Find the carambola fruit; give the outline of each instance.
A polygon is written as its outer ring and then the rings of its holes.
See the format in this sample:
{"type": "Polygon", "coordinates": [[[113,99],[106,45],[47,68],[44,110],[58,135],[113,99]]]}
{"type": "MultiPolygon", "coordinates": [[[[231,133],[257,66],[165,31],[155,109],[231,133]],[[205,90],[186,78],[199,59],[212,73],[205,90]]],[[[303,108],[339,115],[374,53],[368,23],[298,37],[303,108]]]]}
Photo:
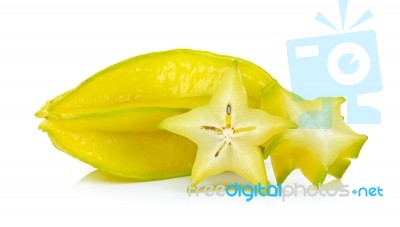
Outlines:
{"type": "MultiPolygon", "coordinates": [[[[99,169],[116,175],[143,180],[161,179],[189,175],[196,157],[196,144],[182,136],[156,128],[164,119],[185,113],[196,107],[206,105],[221,83],[223,75],[229,70],[233,61],[237,61],[250,108],[260,108],[268,113],[298,124],[299,129],[289,129],[277,134],[273,133],[264,140],[264,159],[270,156],[277,182],[281,184],[295,168],[300,168],[304,175],[314,184],[322,183],[328,173],[340,179],[350,164],[350,158],[356,158],[367,137],[353,132],[344,122],[339,109],[343,98],[331,98],[331,111],[322,111],[322,99],[307,101],[284,89],[265,71],[256,65],[243,59],[201,51],[184,49],[177,49],[138,56],[118,63],[95,74],[75,88],[60,95],[49,101],[36,113],[37,117],[46,119],[40,124],[40,129],[47,133],[57,148],[99,169]]],[[[262,177],[251,177],[238,173],[253,182],[255,178],[263,182],[262,177]]],[[[237,111],[237,107],[231,107],[230,111],[237,111]]],[[[193,179],[199,181],[200,177],[194,175],[193,179]]],[[[224,111],[228,111],[226,105],[224,111]]]]}
{"type": "Polygon", "coordinates": [[[138,179],[148,180],[161,179],[186,175],[190,175],[196,152],[196,145],[185,138],[167,131],[156,128],[157,124],[168,117],[183,113],[197,106],[206,104],[221,82],[222,77],[234,60],[238,61],[250,102],[253,107],[258,107],[261,89],[273,80],[268,73],[253,63],[238,58],[201,51],[179,49],[148,54],[135,57],[116,64],[97,73],[73,89],[64,93],[49,101],[36,113],[36,117],[45,118],[44,122],[40,125],[40,129],[46,132],[57,148],[99,169],[116,175],[138,179]]]}

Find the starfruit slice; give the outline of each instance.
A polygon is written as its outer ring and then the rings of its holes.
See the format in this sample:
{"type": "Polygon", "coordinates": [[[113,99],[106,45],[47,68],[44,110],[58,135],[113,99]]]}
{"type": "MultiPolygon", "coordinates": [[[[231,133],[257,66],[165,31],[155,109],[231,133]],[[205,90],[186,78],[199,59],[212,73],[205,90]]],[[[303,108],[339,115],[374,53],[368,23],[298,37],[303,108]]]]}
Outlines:
{"type": "Polygon", "coordinates": [[[292,171],[298,168],[311,183],[318,186],[324,182],[327,174],[341,178],[349,166],[352,158],[357,158],[362,147],[367,140],[367,136],[355,133],[344,121],[340,111],[340,105],[346,100],[343,98],[323,98],[307,101],[283,88],[278,83],[271,83],[265,89],[261,99],[261,108],[266,111],[275,115],[284,117],[298,124],[298,129],[289,129],[265,144],[266,147],[264,155],[266,157],[270,156],[274,171],[277,183],[282,183],[292,171]]]}
{"type": "Polygon", "coordinates": [[[198,150],[193,168],[191,179],[193,187],[207,177],[229,171],[236,173],[255,185],[259,183],[265,187],[267,184],[267,179],[263,156],[259,146],[264,143],[273,136],[291,127],[295,127],[294,124],[283,118],[270,115],[259,109],[250,108],[246,91],[243,85],[240,73],[237,66],[236,60],[225,74],[220,85],[207,105],[195,108],[189,112],[166,119],[160,123],[160,127],[188,138],[197,144],[198,150]]]}

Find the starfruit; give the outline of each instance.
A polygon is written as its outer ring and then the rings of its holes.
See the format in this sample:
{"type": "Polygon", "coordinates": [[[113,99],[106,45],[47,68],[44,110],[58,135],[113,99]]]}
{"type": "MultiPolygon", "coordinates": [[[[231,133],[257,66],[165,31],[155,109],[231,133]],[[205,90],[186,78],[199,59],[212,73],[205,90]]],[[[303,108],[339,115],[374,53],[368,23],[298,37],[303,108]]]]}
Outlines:
{"type": "Polygon", "coordinates": [[[281,183],[288,177],[290,173],[296,169],[300,169],[304,176],[313,184],[317,186],[322,185],[328,173],[337,178],[341,178],[349,166],[352,158],[357,158],[362,147],[367,140],[367,136],[355,133],[344,121],[340,109],[340,105],[346,100],[343,98],[320,98],[313,100],[305,100],[298,96],[288,91],[276,83],[273,82],[264,88],[263,94],[261,98],[261,109],[277,116],[284,117],[298,124],[298,129],[289,129],[270,140],[264,146],[266,147],[264,154],[265,158],[270,156],[277,184],[281,183]]]}
{"type": "Polygon", "coordinates": [[[186,175],[190,174],[196,153],[196,146],[186,138],[156,128],[157,124],[165,118],[186,112],[195,107],[206,104],[221,82],[222,76],[229,68],[233,60],[238,61],[244,84],[249,97],[249,104],[254,107],[259,107],[261,89],[274,80],[268,73],[256,65],[245,60],[234,57],[215,54],[208,52],[183,49],[174,50],[147,54],[132,58],[116,64],[97,73],[73,89],[64,93],[49,101],[36,113],[36,117],[45,118],[44,122],[40,125],[40,129],[47,133],[55,146],[59,149],[99,169],[116,175],[145,180],[161,179],[186,175]]]}
{"type": "Polygon", "coordinates": [[[201,51],[181,49],[141,55],[118,63],[95,74],[75,88],[60,95],[49,101],[35,115],[45,119],[39,127],[47,133],[57,148],[99,169],[116,175],[145,180],[161,179],[186,175],[190,175],[196,154],[196,145],[186,138],[155,127],[164,119],[187,112],[193,108],[207,104],[221,82],[223,76],[235,59],[239,62],[238,66],[249,101],[249,107],[260,108],[269,113],[299,124],[299,129],[290,129],[274,136],[263,145],[265,158],[270,156],[278,183],[283,182],[293,169],[300,168],[304,175],[314,184],[322,183],[328,173],[339,178],[343,175],[350,163],[350,159],[357,156],[367,137],[353,132],[342,120],[339,107],[343,99],[332,99],[332,111],[315,111],[320,105],[321,100],[306,101],[284,89],[265,71],[256,65],[243,59],[201,51]],[[331,128],[320,129],[312,127],[325,122],[331,122],[331,128]]]}

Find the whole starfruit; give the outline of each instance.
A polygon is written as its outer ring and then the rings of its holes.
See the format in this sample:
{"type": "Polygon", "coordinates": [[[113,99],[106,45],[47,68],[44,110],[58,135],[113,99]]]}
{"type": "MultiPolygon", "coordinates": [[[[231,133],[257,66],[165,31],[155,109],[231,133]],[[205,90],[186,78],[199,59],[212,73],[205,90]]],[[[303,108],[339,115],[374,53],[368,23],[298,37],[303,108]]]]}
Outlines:
{"type": "Polygon", "coordinates": [[[237,60],[242,74],[244,85],[249,96],[250,105],[258,108],[260,104],[259,98],[263,87],[273,80],[269,74],[258,66],[243,59],[201,51],[180,49],[147,54],[131,58],[116,64],[97,73],[73,89],[62,94],[49,101],[37,112],[36,117],[45,118],[39,128],[47,133],[54,145],[59,149],[103,171],[117,175],[132,178],[146,180],[162,179],[186,175],[190,175],[196,152],[196,147],[194,143],[181,136],[156,128],[157,124],[168,117],[183,113],[197,106],[206,104],[221,82],[222,76],[229,68],[233,60],[237,60]]]}

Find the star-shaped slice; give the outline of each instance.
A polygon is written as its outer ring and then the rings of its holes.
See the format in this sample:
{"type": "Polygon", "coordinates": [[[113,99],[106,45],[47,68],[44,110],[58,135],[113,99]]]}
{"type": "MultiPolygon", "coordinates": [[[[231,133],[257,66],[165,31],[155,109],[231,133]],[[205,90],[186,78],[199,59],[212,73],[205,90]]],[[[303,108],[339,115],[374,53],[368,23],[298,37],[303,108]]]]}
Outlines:
{"type": "Polygon", "coordinates": [[[337,178],[341,178],[351,163],[350,158],[357,158],[362,147],[367,140],[367,136],[355,133],[345,122],[341,114],[340,107],[345,100],[344,98],[323,98],[307,101],[284,89],[278,83],[270,86],[261,98],[261,108],[266,111],[275,115],[284,117],[298,124],[298,129],[289,129],[273,140],[265,144],[266,149],[264,155],[266,157],[270,156],[276,178],[277,184],[282,183],[292,171],[298,168],[311,183],[318,186],[324,182],[327,173],[337,178]]]}
{"type": "Polygon", "coordinates": [[[169,131],[183,136],[191,140],[197,144],[198,149],[194,165],[192,171],[191,180],[192,186],[196,185],[205,178],[228,171],[233,172],[254,184],[267,185],[267,178],[263,156],[259,146],[271,138],[287,129],[296,127],[295,124],[283,118],[270,115],[262,110],[250,108],[246,91],[243,85],[241,75],[238,67],[238,63],[235,61],[223,77],[219,86],[216,91],[212,96],[209,103],[205,106],[198,107],[186,113],[169,118],[160,123],[159,127],[169,131]]]}

